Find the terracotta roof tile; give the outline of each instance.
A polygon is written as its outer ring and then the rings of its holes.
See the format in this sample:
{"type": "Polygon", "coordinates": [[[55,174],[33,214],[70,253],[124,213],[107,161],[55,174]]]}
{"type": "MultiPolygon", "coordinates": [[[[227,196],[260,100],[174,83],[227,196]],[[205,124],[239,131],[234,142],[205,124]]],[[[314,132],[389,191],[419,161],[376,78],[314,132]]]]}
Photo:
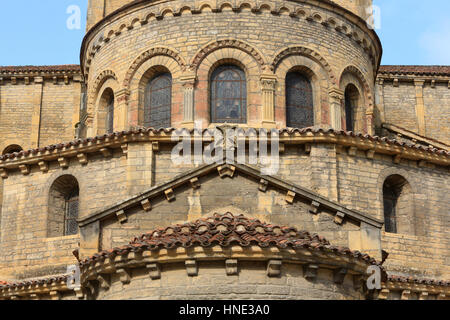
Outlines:
{"type": "Polygon", "coordinates": [[[350,256],[364,261],[369,264],[377,264],[376,260],[358,251],[353,251],[348,248],[333,246],[324,238],[316,234],[311,234],[306,231],[299,231],[295,228],[267,224],[255,219],[249,219],[242,215],[236,216],[230,213],[222,214],[217,214],[213,216],[184,224],[179,224],[164,228],[159,228],[134,239],[127,245],[110,250],[101,252],[81,261],[82,266],[88,265],[104,257],[111,257],[133,251],[144,250],[157,251],[163,248],[168,249],[197,246],[208,247],[216,245],[227,247],[234,245],[247,247],[255,245],[264,248],[271,247],[301,249],[318,250],[350,256]]]}
{"type": "Polygon", "coordinates": [[[79,65],[52,65],[50,66],[0,66],[0,73],[16,73],[39,72],[53,72],[60,71],[71,72],[69,71],[76,72],[81,72],[81,70],[79,65]]]}
{"type": "Polygon", "coordinates": [[[450,66],[431,66],[409,65],[382,65],[379,69],[379,73],[384,74],[392,73],[393,74],[400,74],[409,75],[407,74],[416,75],[431,75],[450,76],[450,66]]]}
{"type": "Polygon", "coordinates": [[[60,282],[64,282],[68,279],[69,275],[56,275],[48,277],[37,279],[33,279],[15,282],[9,282],[9,283],[0,281],[0,289],[9,288],[18,288],[25,287],[31,285],[40,285],[56,283],[60,282]]]}
{"type": "Polygon", "coordinates": [[[388,278],[389,281],[394,282],[409,283],[422,284],[440,286],[450,286],[450,281],[443,280],[427,279],[421,279],[410,276],[410,277],[395,275],[389,275],[388,278]]]}
{"type": "MultiPolygon", "coordinates": [[[[178,129],[172,128],[140,128],[132,130],[116,132],[102,135],[91,138],[79,139],[64,143],[60,143],[34,149],[26,150],[0,156],[0,161],[9,159],[11,160],[23,156],[35,155],[41,152],[57,150],[61,150],[66,147],[77,146],[91,142],[94,143],[98,141],[102,141],[108,138],[127,136],[134,134],[146,134],[150,133],[159,134],[170,134],[178,129]]],[[[341,130],[327,129],[311,127],[302,129],[294,128],[287,128],[278,130],[279,134],[287,133],[292,134],[298,133],[303,134],[309,133],[320,134],[331,134],[338,136],[356,137],[376,142],[383,142],[392,145],[407,147],[443,156],[450,156],[450,152],[432,147],[426,147],[422,145],[416,144],[415,145],[384,137],[373,136],[366,134],[351,132],[341,130]]],[[[192,133],[194,129],[190,131],[192,133]]]]}

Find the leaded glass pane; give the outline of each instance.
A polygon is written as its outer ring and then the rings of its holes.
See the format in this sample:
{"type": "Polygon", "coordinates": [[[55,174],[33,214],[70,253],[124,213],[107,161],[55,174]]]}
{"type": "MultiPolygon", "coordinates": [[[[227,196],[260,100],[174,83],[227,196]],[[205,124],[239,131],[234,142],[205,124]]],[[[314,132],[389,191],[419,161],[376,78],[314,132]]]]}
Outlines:
{"type": "Polygon", "coordinates": [[[166,128],[171,126],[171,105],[172,83],[172,79],[170,73],[163,73],[165,74],[160,74],[153,78],[148,84],[146,90],[145,99],[144,122],[144,126],[149,127],[162,128],[160,127],[166,128]]]}
{"type": "Polygon", "coordinates": [[[66,201],[66,206],[65,227],[65,235],[70,235],[77,234],[78,232],[78,223],[77,223],[79,207],[79,203],[78,196],[75,196],[66,201]]]}
{"type": "Polygon", "coordinates": [[[312,87],[310,81],[303,75],[297,72],[289,72],[286,77],[286,116],[287,126],[290,127],[300,128],[309,127],[314,125],[314,115],[313,100],[312,87]]]}
{"type": "Polygon", "coordinates": [[[397,232],[396,223],[396,209],[398,196],[396,190],[392,187],[384,185],[383,190],[384,210],[385,232],[395,233],[397,232]]]}
{"type": "Polygon", "coordinates": [[[108,102],[107,109],[107,117],[106,121],[107,123],[106,125],[107,129],[107,133],[112,133],[114,129],[114,99],[115,98],[111,97],[108,102]]]}
{"type": "Polygon", "coordinates": [[[354,109],[353,106],[352,101],[348,93],[345,96],[345,104],[346,124],[346,130],[348,131],[352,131],[354,130],[353,109],[354,109]]]}
{"type": "Polygon", "coordinates": [[[211,94],[211,121],[217,123],[246,123],[247,119],[247,93],[245,73],[238,67],[233,65],[222,65],[214,71],[211,77],[211,86],[210,90],[211,94]]]}

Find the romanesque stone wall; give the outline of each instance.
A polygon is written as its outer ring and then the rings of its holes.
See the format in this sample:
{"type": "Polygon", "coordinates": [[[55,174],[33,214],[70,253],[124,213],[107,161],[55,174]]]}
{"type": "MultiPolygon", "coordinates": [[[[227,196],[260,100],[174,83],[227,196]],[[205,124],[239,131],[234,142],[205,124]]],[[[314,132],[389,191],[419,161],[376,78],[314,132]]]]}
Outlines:
{"type": "Polygon", "coordinates": [[[35,81],[26,84],[20,79],[14,84],[9,80],[5,80],[0,86],[0,154],[7,147],[14,144],[21,146],[25,151],[31,148],[42,147],[61,142],[73,140],[75,136],[75,127],[79,118],[81,86],[79,81],[71,81],[67,84],[60,80],[55,84],[52,79],[35,81]]]}
{"type": "Polygon", "coordinates": [[[132,299],[150,299],[155,300],[178,299],[292,299],[312,299],[351,300],[364,298],[362,293],[354,289],[352,277],[347,276],[343,284],[339,285],[333,283],[333,271],[320,268],[316,279],[312,280],[305,279],[301,265],[285,263],[282,268],[281,277],[267,277],[266,262],[248,261],[239,261],[239,275],[227,276],[224,266],[224,262],[212,262],[199,262],[198,276],[187,277],[185,263],[162,265],[161,270],[161,279],[153,280],[149,277],[147,270],[139,269],[133,270],[131,282],[123,285],[116,273],[112,275],[111,285],[108,290],[100,289],[97,300],[132,299]]]}
{"type": "Polygon", "coordinates": [[[401,78],[394,82],[396,76],[389,76],[381,75],[377,77],[383,81],[377,87],[377,95],[381,96],[380,104],[381,116],[384,122],[395,125],[413,132],[422,136],[436,139],[444,143],[449,144],[450,140],[449,124],[450,89],[448,79],[440,79],[436,76],[436,81],[432,84],[433,78],[417,75],[401,78]]]}
{"type": "MultiPolygon", "coordinates": [[[[371,120],[367,120],[373,106],[374,73],[376,69],[378,44],[372,34],[367,31],[364,23],[355,25],[336,13],[308,4],[302,4],[286,1],[269,1],[267,5],[257,6],[258,15],[251,11],[252,7],[246,5],[238,6],[239,10],[233,12],[232,5],[225,4],[216,11],[216,4],[206,4],[194,10],[195,6],[179,11],[172,9],[182,5],[176,2],[147,4],[116,14],[115,18],[104,21],[88,35],[83,48],[83,62],[88,78],[88,111],[90,115],[88,136],[102,133],[98,123],[99,106],[98,98],[106,88],[103,84],[108,81],[116,96],[114,129],[118,130],[141,125],[143,103],[141,81],[152,67],[161,66],[172,73],[173,82],[172,95],[172,126],[179,127],[200,119],[206,127],[209,123],[209,76],[217,65],[225,62],[236,63],[242,67],[246,73],[248,84],[248,125],[260,127],[267,120],[263,114],[271,103],[263,101],[262,83],[274,83],[272,96],[274,100],[273,117],[269,120],[279,127],[286,126],[285,97],[285,75],[290,70],[299,68],[311,77],[313,83],[315,116],[315,125],[331,125],[333,99],[328,91],[333,88],[341,92],[339,82],[343,73],[351,72],[360,84],[362,100],[360,113],[362,124],[357,127],[363,131],[372,129],[371,120]],[[184,107],[187,87],[194,85],[194,119],[186,119],[184,107]],[[278,9],[282,4],[286,4],[286,9],[278,9]],[[270,11],[279,10],[277,15],[270,11]]],[[[339,101],[333,108],[342,108],[339,101]]]]}

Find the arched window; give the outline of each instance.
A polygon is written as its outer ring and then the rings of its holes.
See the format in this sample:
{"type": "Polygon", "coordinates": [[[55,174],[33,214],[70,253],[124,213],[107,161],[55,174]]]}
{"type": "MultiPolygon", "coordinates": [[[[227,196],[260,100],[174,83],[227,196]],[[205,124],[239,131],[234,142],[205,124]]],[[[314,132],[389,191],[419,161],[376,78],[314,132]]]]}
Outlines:
{"type": "Polygon", "coordinates": [[[100,99],[99,112],[99,133],[103,134],[104,132],[109,133],[114,132],[114,91],[110,88],[106,88],[103,92],[100,99]]]}
{"type": "Polygon", "coordinates": [[[15,153],[17,152],[21,152],[23,150],[21,146],[17,145],[10,145],[4,149],[2,153],[2,155],[15,153]]]}
{"type": "Polygon", "coordinates": [[[107,133],[113,133],[114,129],[114,96],[112,92],[111,93],[108,98],[107,103],[107,108],[106,125],[106,129],[107,133]]]}
{"type": "Polygon", "coordinates": [[[171,112],[172,78],[170,73],[163,73],[157,75],[150,80],[146,86],[145,97],[144,122],[144,126],[148,127],[163,128],[167,128],[171,126],[171,112]]]}
{"type": "Polygon", "coordinates": [[[356,110],[358,106],[359,100],[359,92],[357,88],[353,85],[351,84],[346,87],[345,94],[345,116],[346,130],[349,131],[354,131],[355,129],[355,116],[356,110]]]}
{"type": "Polygon", "coordinates": [[[247,123],[247,90],[246,77],[244,71],[240,68],[234,65],[221,65],[213,72],[210,79],[211,107],[211,122],[216,123],[247,123]]]}
{"type": "Polygon", "coordinates": [[[406,179],[399,175],[390,175],[385,181],[383,185],[384,218],[385,224],[385,231],[392,233],[414,234],[413,207],[412,203],[413,201],[410,187],[406,179]]]}
{"type": "Polygon", "coordinates": [[[286,77],[286,123],[287,127],[303,128],[313,126],[314,124],[314,116],[313,99],[312,86],[310,80],[299,72],[289,72],[286,77]]]}
{"type": "Polygon", "coordinates": [[[65,175],[58,178],[52,185],[49,192],[48,223],[48,237],[54,237],[66,235],[73,235],[78,233],[78,223],[77,223],[79,208],[79,186],[77,181],[72,175],[65,175]]]}

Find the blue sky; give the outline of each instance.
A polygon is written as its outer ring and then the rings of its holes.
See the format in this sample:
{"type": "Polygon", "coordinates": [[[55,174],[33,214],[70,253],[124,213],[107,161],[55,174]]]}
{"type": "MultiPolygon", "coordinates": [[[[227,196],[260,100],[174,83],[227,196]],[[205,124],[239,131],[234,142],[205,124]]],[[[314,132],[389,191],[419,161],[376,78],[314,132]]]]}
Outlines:
{"type": "MultiPolygon", "coordinates": [[[[0,65],[36,65],[59,64],[79,64],[79,50],[85,30],[87,0],[20,0],[8,1],[2,0],[0,6],[0,65]],[[81,8],[81,29],[69,30],[66,25],[69,15],[65,12],[70,5],[76,5],[81,8]]],[[[380,6],[381,18],[381,27],[377,32],[382,42],[384,50],[383,64],[431,64],[450,65],[450,1],[446,0],[374,0],[375,5],[380,6]]]]}

